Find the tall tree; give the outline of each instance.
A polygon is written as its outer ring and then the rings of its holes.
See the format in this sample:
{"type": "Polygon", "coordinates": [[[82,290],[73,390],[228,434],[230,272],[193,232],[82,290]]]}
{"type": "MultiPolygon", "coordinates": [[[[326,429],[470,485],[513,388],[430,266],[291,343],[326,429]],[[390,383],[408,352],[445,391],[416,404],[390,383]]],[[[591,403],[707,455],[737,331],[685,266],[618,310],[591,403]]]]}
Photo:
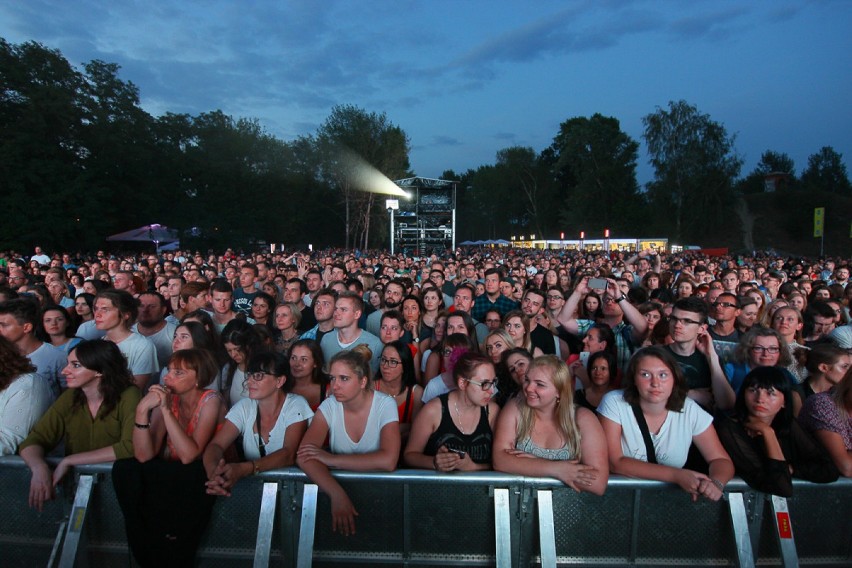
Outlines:
{"type": "Polygon", "coordinates": [[[407,136],[401,128],[390,122],[385,113],[370,113],[354,105],[338,105],[333,108],[330,115],[318,130],[316,138],[319,151],[323,157],[323,175],[340,189],[345,209],[345,240],[347,249],[355,236],[360,236],[355,242],[357,246],[368,247],[370,222],[376,197],[375,193],[359,191],[357,179],[366,166],[371,166],[390,179],[399,179],[408,175],[410,146],[407,136]]]}
{"type": "Polygon", "coordinates": [[[641,205],[636,178],[636,164],[638,153],[638,143],[621,130],[619,120],[594,113],[592,117],[574,117],[562,123],[551,147],[555,160],[553,167],[554,174],[567,191],[567,198],[560,209],[562,222],[572,228],[599,229],[610,228],[615,231],[626,232],[633,229],[633,221],[641,205]]]}
{"type": "Polygon", "coordinates": [[[852,192],[852,187],[848,176],[846,167],[842,159],[842,154],[837,152],[830,146],[824,146],[816,153],[808,157],[808,165],[802,176],[802,184],[805,189],[812,191],[825,191],[849,196],[852,192]]]}
{"type": "Polygon", "coordinates": [[[496,157],[496,166],[500,172],[511,184],[521,198],[521,202],[527,214],[530,231],[542,236],[546,233],[544,229],[547,225],[543,211],[549,203],[548,195],[550,188],[550,179],[548,170],[542,165],[536,152],[530,147],[520,147],[516,146],[499,150],[496,157]]]}
{"type": "Polygon", "coordinates": [[[45,246],[57,246],[63,243],[85,241],[86,229],[96,216],[83,205],[85,186],[78,182],[83,160],[88,152],[83,141],[83,111],[80,99],[83,78],[58,51],[49,49],[35,42],[13,45],[0,38],[0,187],[0,210],[15,222],[0,223],[0,246],[30,246],[37,242],[45,246]]]}
{"type": "Polygon", "coordinates": [[[733,184],[739,173],[742,162],[734,151],[734,138],[728,135],[723,125],[712,120],[709,115],[700,113],[697,108],[682,100],[670,102],[667,110],[658,107],[657,111],[644,117],[644,136],[655,172],[655,180],[648,184],[648,192],[651,203],[662,219],[674,219],[673,236],[680,239],[701,239],[717,231],[729,218],[733,195],[733,184]]]}

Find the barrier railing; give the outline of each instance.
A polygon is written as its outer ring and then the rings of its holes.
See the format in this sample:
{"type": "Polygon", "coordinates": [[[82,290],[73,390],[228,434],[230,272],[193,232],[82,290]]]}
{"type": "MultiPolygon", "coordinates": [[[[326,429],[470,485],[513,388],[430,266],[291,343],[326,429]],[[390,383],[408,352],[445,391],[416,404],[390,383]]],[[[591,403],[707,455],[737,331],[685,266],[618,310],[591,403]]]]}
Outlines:
{"type": "MultiPolygon", "coordinates": [[[[344,564],[351,566],[400,565],[409,566],[509,566],[593,564],[600,566],[649,565],[756,565],[794,565],[852,566],[852,478],[821,486],[795,480],[793,497],[787,500],[753,491],[738,479],[727,486],[725,502],[693,501],[677,487],[657,482],[612,478],[604,497],[576,493],[554,480],[519,477],[490,472],[449,475],[417,470],[369,474],[334,472],[359,511],[354,537],[332,533],[329,500],[296,468],[268,472],[239,482],[231,497],[217,499],[211,524],[198,553],[201,566],[318,566],[344,564]]],[[[30,472],[19,458],[0,458],[0,539],[2,566],[129,566],[129,557],[122,516],[112,490],[109,464],[79,467],[41,514],[26,506],[30,472]]]]}

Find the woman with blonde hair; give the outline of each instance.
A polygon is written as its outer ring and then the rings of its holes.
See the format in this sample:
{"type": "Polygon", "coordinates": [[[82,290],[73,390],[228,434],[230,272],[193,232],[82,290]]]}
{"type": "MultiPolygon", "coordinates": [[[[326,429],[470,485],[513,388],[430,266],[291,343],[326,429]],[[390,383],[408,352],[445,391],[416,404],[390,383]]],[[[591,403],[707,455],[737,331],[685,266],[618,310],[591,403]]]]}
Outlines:
{"type": "Polygon", "coordinates": [[[553,355],[535,358],[529,367],[523,383],[523,395],[508,402],[498,418],[493,453],[494,470],[520,475],[557,478],[577,492],[586,491],[602,495],[606,488],[609,471],[604,433],[594,413],[585,408],[578,408],[574,406],[572,381],[566,364],[553,355]]]}

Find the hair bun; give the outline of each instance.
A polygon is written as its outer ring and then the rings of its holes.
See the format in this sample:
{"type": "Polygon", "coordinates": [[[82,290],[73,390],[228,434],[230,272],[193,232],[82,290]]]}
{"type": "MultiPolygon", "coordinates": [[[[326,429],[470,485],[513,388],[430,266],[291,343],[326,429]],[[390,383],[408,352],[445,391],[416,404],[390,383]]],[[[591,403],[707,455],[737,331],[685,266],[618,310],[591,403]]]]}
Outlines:
{"type": "Polygon", "coordinates": [[[373,356],[372,350],[365,344],[360,344],[351,349],[351,351],[361,357],[364,364],[370,364],[372,360],[373,356]]]}

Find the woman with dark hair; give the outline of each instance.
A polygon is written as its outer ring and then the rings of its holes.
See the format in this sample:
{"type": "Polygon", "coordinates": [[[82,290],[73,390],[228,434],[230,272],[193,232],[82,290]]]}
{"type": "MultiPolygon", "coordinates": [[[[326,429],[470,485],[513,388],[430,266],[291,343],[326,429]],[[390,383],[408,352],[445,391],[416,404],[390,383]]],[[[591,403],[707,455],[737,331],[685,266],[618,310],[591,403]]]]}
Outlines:
{"type": "Polygon", "coordinates": [[[364,344],[352,350],[339,352],[330,361],[330,387],[333,395],[323,401],[310,424],[297,453],[298,467],[331,498],[332,529],[346,536],[355,533],[355,517],[358,513],[346,492],[329,472],[330,467],[355,471],[392,471],[396,468],[400,452],[400,437],[396,405],[391,397],[373,390],[370,376],[372,353],[364,344]],[[326,439],[329,439],[329,451],[322,449],[326,439]]]}
{"type": "Polygon", "coordinates": [[[444,301],[442,292],[436,288],[432,287],[423,291],[421,295],[423,304],[422,322],[423,326],[429,329],[430,331],[434,329],[439,312],[444,309],[444,301]]]}
{"type": "MultiPolygon", "coordinates": [[[[579,380],[581,385],[585,388],[589,379],[585,367],[585,363],[588,359],[585,353],[594,353],[600,351],[606,351],[612,354],[618,361],[618,356],[616,339],[612,329],[608,324],[602,323],[595,323],[587,332],[583,338],[582,343],[583,348],[580,354],[573,354],[569,356],[566,362],[573,377],[579,380]]],[[[616,374],[615,378],[616,380],[615,385],[620,384],[620,375],[616,374]]]]}
{"type": "Polygon", "coordinates": [[[796,421],[793,415],[793,392],[789,379],[779,367],[759,367],[748,373],[738,394],[733,417],[717,419],[716,426],[720,440],[733,461],[737,475],[756,490],[787,497],[792,496],[792,477],[799,478],[818,483],[828,483],[837,480],[838,473],[828,454],[796,421]]]}
{"type": "Polygon", "coordinates": [[[513,348],[502,352],[501,357],[500,364],[496,366],[498,382],[498,388],[494,398],[495,402],[502,408],[506,402],[517,395],[520,391],[529,366],[533,359],[531,354],[526,350],[522,348],[513,348]]]}
{"type": "Polygon", "coordinates": [[[273,320],[273,316],[277,304],[274,298],[265,292],[259,292],[252,301],[251,308],[251,316],[257,324],[262,324],[268,327],[271,331],[275,329],[273,320]]]}
{"type": "Polygon", "coordinates": [[[69,352],[67,365],[62,372],[68,387],[44,414],[20,446],[20,454],[33,473],[29,500],[30,506],[41,510],[43,502],[53,498],[55,487],[73,465],[109,462],[133,456],[132,434],[136,407],[141,396],[127,367],[127,361],[116,345],[110,342],[94,340],[82,342],[69,352]],[[65,456],[52,474],[43,456],[64,440],[65,456]]]}
{"type": "Polygon", "coordinates": [[[75,311],[79,319],[77,320],[81,323],[94,320],[94,305],[95,295],[84,292],[78,295],[75,299],[75,311]]]}
{"type": "Polygon", "coordinates": [[[260,347],[260,340],[253,326],[243,319],[234,319],[228,323],[222,331],[221,340],[227,354],[228,360],[222,369],[219,389],[225,400],[227,408],[231,408],[239,400],[249,395],[245,387],[246,371],[247,362],[260,347]]]}
{"type": "Polygon", "coordinates": [[[323,370],[324,366],[324,355],[318,342],[310,339],[302,339],[292,345],[289,359],[291,386],[291,392],[298,394],[305,398],[314,413],[327,395],[327,378],[323,370]]]}
{"type": "Polygon", "coordinates": [[[840,474],[846,477],[852,477],[852,370],[849,370],[837,386],[828,391],[816,394],[808,399],[804,404],[799,416],[800,423],[808,431],[823,445],[831,457],[840,474]]]}
{"type": "Polygon", "coordinates": [[[806,367],[808,371],[808,377],[802,384],[804,399],[821,392],[826,392],[838,384],[852,367],[852,355],[846,350],[831,344],[819,344],[808,352],[806,367]]]}
{"type": "Polygon", "coordinates": [[[181,319],[181,323],[190,322],[196,322],[201,324],[210,336],[214,338],[218,341],[220,340],[220,335],[210,313],[202,309],[199,309],[185,314],[181,319]]]}
{"type": "Polygon", "coordinates": [[[588,382],[584,388],[576,390],[574,397],[575,404],[585,407],[592,411],[596,411],[604,395],[614,389],[617,372],[617,359],[613,354],[607,351],[598,351],[590,355],[586,367],[588,382]]]}
{"type": "Polygon", "coordinates": [[[206,486],[209,495],[230,496],[230,490],[240,479],[264,471],[291,466],[295,463],[295,453],[307,428],[308,421],[314,414],[303,397],[287,391],[292,383],[288,381],[289,367],[287,359],[278,352],[263,352],[254,355],[248,362],[247,375],[249,398],[242,399],[229,411],[222,426],[205,450],[203,460],[208,479],[206,486]],[[234,463],[226,463],[224,457],[225,451],[240,438],[245,461],[234,463]]]}
{"type": "Polygon", "coordinates": [[[453,366],[454,389],[425,404],[413,425],[409,441],[405,449],[404,460],[411,467],[441,471],[468,471],[491,469],[493,429],[500,407],[491,399],[495,393],[496,379],[494,366],[487,357],[469,352],[462,355],[453,366]]]}
{"type": "Polygon", "coordinates": [[[400,431],[403,440],[406,440],[413,421],[422,406],[422,397],[423,389],[417,383],[413,358],[410,349],[402,342],[398,340],[385,345],[380,358],[379,372],[374,384],[376,391],[385,393],[394,398],[398,408],[400,431]]]}
{"type": "Polygon", "coordinates": [[[603,316],[601,300],[599,295],[593,291],[589,291],[584,298],[579,311],[580,319],[586,319],[596,321],[603,316]]]}
{"type": "Polygon", "coordinates": [[[675,483],[692,495],[693,501],[702,496],[717,502],[722,496],[725,484],[734,476],[734,467],[718,438],[712,423],[712,417],[687,396],[688,386],[680,366],[668,350],[658,345],[641,349],[633,355],[624,376],[625,389],[613,391],[604,396],[598,410],[606,437],[611,471],[631,477],[675,483]],[[684,468],[691,443],[694,443],[709,466],[709,475],[684,468]]]}
{"type": "Polygon", "coordinates": [[[413,339],[413,344],[416,348],[424,336],[423,315],[425,311],[424,305],[419,297],[412,295],[408,295],[402,300],[401,309],[404,321],[404,329],[410,333],[413,339]]]}
{"type": "Polygon", "coordinates": [[[136,408],[133,435],[133,459],[120,460],[114,465],[112,479],[117,499],[124,515],[128,544],[135,559],[142,566],[193,566],[197,547],[212,511],[213,497],[206,494],[204,485],[207,480],[201,457],[226,413],[221,396],[216,390],[207,388],[214,380],[218,371],[218,365],[212,353],[201,348],[176,351],[170,359],[164,385],[153,385],[136,408]]]}
{"type": "Polygon", "coordinates": [[[28,357],[22,355],[14,344],[0,335],[0,456],[17,454],[19,444],[26,438],[33,426],[46,410],[53,399],[53,395],[47,382],[39,375],[28,357]]]}
{"type": "Polygon", "coordinates": [[[53,305],[45,308],[42,313],[42,324],[39,335],[42,340],[67,353],[82,340],[74,336],[74,331],[68,313],[65,308],[57,305],[53,305]]]}
{"type": "Polygon", "coordinates": [[[669,337],[669,328],[668,319],[662,306],[657,302],[649,301],[638,306],[638,310],[644,317],[648,324],[648,329],[642,346],[659,345],[664,345],[669,337]]]}

